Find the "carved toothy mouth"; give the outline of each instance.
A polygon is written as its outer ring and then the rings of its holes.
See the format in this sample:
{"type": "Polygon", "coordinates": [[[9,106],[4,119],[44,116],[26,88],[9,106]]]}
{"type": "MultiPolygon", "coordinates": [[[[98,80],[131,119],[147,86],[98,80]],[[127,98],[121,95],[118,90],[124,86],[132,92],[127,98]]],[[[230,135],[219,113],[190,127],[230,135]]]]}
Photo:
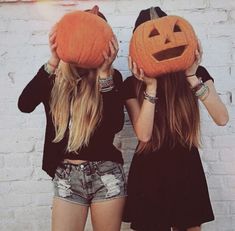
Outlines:
{"type": "Polygon", "coordinates": [[[170,48],[163,51],[158,52],[154,54],[153,55],[153,56],[156,60],[161,61],[173,58],[178,57],[182,55],[186,47],[187,46],[180,46],[178,47],[170,48]]]}

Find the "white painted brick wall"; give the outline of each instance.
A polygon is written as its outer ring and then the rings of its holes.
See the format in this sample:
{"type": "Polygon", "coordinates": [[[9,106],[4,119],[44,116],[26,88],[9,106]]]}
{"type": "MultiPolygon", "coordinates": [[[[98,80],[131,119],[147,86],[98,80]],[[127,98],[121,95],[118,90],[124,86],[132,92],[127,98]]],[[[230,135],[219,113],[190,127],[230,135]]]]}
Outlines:
{"type": "MultiPolygon", "coordinates": [[[[178,14],[188,19],[193,25],[201,40],[204,51],[203,63],[214,77],[216,88],[229,109],[230,121],[226,127],[216,127],[203,108],[202,117],[203,147],[201,154],[215,214],[216,220],[204,226],[203,231],[235,231],[235,82],[235,0],[150,0],[146,1],[130,0],[64,1],[52,1],[42,2],[32,1],[0,0],[0,138],[1,142],[0,149],[0,231],[49,231],[51,210],[52,188],[51,180],[41,169],[42,150],[44,137],[45,119],[41,105],[30,115],[20,113],[17,108],[17,100],[20,93],[42,64],[47,60],[49,53],[47,38],[49,29],[64,13],[76,9],[86,9],[96,4],[100,6],[101,11],[106,15],[120,42],[120,50],[115,65],[126,78],[129,73],[127,64],[128,44],[136,17],[141,9],[159,5],[170,14],[178,14]],[[63,3],[73,3],[77,4],[64,6],[63,3]]],[[[117,144],[122,147],[125,160],[125,169],[127,170],[132,157],[136,143],[130,124],[127,119],[126,126],[116,140],[117,144]]],[[[90,220],[88,222],[86,230],[91,230],[90,220]]],[[[129,230],[127,225],[123,224],[122,230],[129,230]]]]}

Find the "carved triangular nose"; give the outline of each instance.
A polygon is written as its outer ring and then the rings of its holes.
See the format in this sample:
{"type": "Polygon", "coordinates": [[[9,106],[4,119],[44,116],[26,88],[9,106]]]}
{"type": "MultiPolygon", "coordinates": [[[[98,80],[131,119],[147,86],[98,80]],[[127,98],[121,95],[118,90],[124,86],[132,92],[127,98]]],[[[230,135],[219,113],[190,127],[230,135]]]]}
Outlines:
{"type": "Polygon", "coordinates": [[[166,44],[170,42],[169,38],[166,38],[165,43],[166,44]]]}

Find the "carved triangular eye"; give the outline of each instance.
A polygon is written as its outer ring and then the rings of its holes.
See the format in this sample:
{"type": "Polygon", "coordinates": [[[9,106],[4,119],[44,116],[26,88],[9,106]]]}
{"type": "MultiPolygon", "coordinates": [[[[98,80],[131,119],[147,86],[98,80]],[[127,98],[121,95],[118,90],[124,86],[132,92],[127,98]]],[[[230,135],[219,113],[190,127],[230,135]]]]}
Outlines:
{"type": "Polygon", "coordinates": [[[180,28],[176,23],[173,30],[175,32],[181,32],[181,29],[180,28]]]}
{"type": "Polygon", "coordinates": [[[149,37],[153,37],[159,35],[160,35],[160,34],[156,28],[155,28],[150,32],[149,37]]]}

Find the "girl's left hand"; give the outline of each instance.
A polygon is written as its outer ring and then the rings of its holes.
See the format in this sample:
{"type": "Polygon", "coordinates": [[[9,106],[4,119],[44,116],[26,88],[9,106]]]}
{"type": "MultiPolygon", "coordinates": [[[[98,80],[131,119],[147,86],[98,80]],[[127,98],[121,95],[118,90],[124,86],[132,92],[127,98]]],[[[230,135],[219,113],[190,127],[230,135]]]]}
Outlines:
{"type": "Polygon", "coordinates": [[[186,69],[185,73],[186,77],[188,76],[192,76],[195,75],[198,67],[201,62],[202,58],[202,54],[203,54],[202,48],[199,39],[198,41],[198,48],[195,52],[195,60],[191,67],[187,68],[189,69],[186,69]]]}
{"type": "Polygon", "coordinates": [[[110,55],[108,55],[106,51],[103,51],[104,61],[102,65],[97,69],[99,77],[101,78],[105,78],[110,76],[112,71],[112,64],[116,57],[119,49],[118,42],[116,37],[115,35],[109,43],[110,55]]]}

